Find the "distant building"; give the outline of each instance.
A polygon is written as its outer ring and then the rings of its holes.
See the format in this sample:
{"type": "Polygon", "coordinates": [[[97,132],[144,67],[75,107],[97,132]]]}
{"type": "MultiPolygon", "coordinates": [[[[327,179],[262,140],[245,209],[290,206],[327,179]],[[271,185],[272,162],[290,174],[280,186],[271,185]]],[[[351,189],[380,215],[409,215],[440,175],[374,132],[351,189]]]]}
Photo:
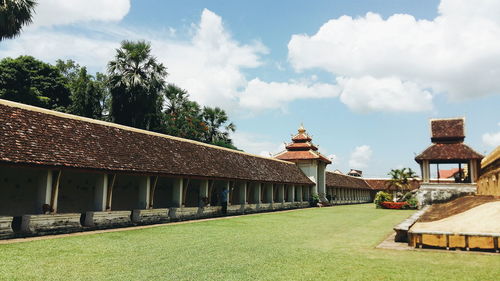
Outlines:
{"type": "Polygon", "coordinates": [[[362,177],[362,171],[360,170],[355,169],[351,169],[347,174],[347,175],[357,177],[362,177]]]}

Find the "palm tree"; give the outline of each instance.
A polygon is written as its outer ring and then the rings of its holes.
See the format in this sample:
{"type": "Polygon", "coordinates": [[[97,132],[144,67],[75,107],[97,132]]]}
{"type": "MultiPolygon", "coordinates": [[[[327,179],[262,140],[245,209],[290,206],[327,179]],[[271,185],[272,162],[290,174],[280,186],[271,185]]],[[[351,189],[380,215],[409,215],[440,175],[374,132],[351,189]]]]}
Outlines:
{"type": "Polygon", "coordinates": [[[410,168],[404,168],[402,169],[391,169],[391,171],[387,174],[392,177],[391,178],[388,183],[388,187],[390,188],[394,188],[396,192],[399,191],[407,191],[411,189],[411,183],[416,180],[417,176],[417,174],[410,168]]]}
{"type": "Polygon", "coordinates": [[[211,143],[215,143],[222,142],[230,140],[229,135],[230,132],[234,132],[236,130],[236,126],[232,122],[226,125],[224,127],[224,123],[228,122],[228,117],[225,111],[218,107],[213,108],[209,107],[204,107],[203,112],[203,118],[207,126],[207,130],[205,136],[206,142],[211,143]],[[223,125],[225,130],[220,130],[223,125]]]}
{"type": "Polygon", "coordinates": [[[157,62],[156,58],[151,55],[151,45],[143,41],[134,42],[130,41],[123,41],[114,59],[108,63],[109,81],[111,100],[111,110],[110,114],[113,120],[118,123],[145,129],[149,129],[151,124],[157,122],[160,117],[161,113],[163,99],[161,93],[165,87],[165,78],[168,74],[164,65],[157,62]]]}
{"type": "Polygon", "coordinates": [[[0,40],[12,38],[19,34],[23,26],[28,24],[32,22],[32,14],[37,3],[33,0],[0,0],[0,40]]]}

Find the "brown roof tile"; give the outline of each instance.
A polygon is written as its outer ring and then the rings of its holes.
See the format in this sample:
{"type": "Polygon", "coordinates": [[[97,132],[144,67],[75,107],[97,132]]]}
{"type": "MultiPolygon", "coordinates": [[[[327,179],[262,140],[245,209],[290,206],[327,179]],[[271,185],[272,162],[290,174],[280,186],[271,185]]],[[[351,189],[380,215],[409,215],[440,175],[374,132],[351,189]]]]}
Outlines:
{"type": "Polygon", "coordinates": [[[460,160],[480,159],[484,156],[478,153],[468,146],[462,143],[435,143],[430,146],[419,155],[415,157],[415,160],[420,163],[423,160],[433,160],[441,163],[452,162],[460,160]]]}
{"type": "Polygon", "coordinates": [[[371,188],[364,179],[358,177],[354,177],[350,176],[327,171],[326,174],[326,186],[329,187],[337,187],[357,189],[371,189],[371,188]]]}
{"type": "Polygon", "coordinates": [[[189,176],[301,184],[313,184],[300,170],[295,164],[268,158],[261,157],[178,138],[95,120],[74,116],[0,100],[0,164],[22,164],[32,166],[64,167],[97,170],[108,172],[118,172],[189,176]]]}
{"type": "Polygon", "coordinates": [[[431,135],[432,133],[431,139],[433,142],[448,141],[461,141],[465,138],[464,125],[464,118],[456,118],[452,119],[437,119],[431,120],[431,135]]]}
{"type": "MultiPolygon", "coordinates": [[[[389,185],[390,180],[388,179],[372,179],[366,178],[364,179],[373,190],[394,190],[394,188],[389,185]]],[[[418,189],[420,186],[420,182],[417,180],[411,180],[410,183],[410,190],[418,189]]]]}

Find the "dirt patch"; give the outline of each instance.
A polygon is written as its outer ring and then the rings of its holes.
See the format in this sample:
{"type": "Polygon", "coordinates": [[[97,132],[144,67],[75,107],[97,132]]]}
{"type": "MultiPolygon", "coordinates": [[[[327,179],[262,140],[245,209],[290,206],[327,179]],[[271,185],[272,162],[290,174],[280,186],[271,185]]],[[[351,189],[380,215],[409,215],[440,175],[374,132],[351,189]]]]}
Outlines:
{"type": "Polygon", "coordinates": [[[474,196],[466,196],[458,198],[449,202],[437,204],[432,205],[427,212],[424,213],[416,222],[430,222],[439,220],[458,214],[462,213],[473,208],[481,205],[487,203],[491,202],[500,201],[500,197],[480,195],[474,196]]]}

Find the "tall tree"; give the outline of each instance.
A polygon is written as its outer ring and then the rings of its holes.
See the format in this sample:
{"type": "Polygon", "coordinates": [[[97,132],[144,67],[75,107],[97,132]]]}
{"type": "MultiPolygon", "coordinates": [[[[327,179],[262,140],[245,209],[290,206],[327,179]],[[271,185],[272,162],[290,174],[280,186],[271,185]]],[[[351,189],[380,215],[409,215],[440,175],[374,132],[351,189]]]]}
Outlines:
{"type": "Polygon", "coordinates": [[[32,16],[36,2],[33,0],[0,0],[0,42],[4,39],[13,38],[19,34],[23,26],[28,24],[32,22],[32,16]]]}
{"type": "Polygon", "coordinates": [[[229,133],[235,131],[236,129],[235,125],[231,122],[228,121],[228,117],[225,111],[218,107],[213,108],[209,107],[204,107],[202,115],[203,115],[203,119],[206,124],[207,128],[205,135],[205,141],[209,143],[231,143],[229,133]]]}
{"type": "Polygon", "coordinates": [[[188,92],[172,84],[169,84],[164,91],[165,99],[165,112],[164,110],[165,118],[165,130],[162,132],[172,135],[195,140],[202,141],[204,132],[207,129],[205,124],[202,120],[201,108],[198,103],[189,100],[188,92]]]}
{"type": "Polygon", "coordinates": [[[15,59],[7,58],[0,61],[0,98],[61,111],[66,111],[71,102],[70,97],[70,92],[66,85],[66,79],[56,67],[38,60],[30,56],[21,56],[15,59]]]}
{"type": "Polygon", "coordinates": [[[105,81],[100,75],[98,80],[88,73],[86,67],[82,67],[73,61],[71,60],[64,61],[58,60],[55,65],[67,79],[67,86],[71,93],[71,104],[69,107],[69,112],[73,114],[96,119],[102,119],[105,105],[104,96],[106,92],[105,81]]]}
{"type": "Polygon", "coordinates": [[[134,42],[130,41],[123,41],[115,56],[114,60],[110,61],[108,65],[109,81],[111,100],[111,109],[110,114],[111,118],[114,122],[139,128],[148,129],[156,126],[161,118],[162,100],[161,92],[165,86],[165,78],[168,74],[164,65],[158,62],[151,54],[151,48],[150,44],[143,41],[134,42]]]}

